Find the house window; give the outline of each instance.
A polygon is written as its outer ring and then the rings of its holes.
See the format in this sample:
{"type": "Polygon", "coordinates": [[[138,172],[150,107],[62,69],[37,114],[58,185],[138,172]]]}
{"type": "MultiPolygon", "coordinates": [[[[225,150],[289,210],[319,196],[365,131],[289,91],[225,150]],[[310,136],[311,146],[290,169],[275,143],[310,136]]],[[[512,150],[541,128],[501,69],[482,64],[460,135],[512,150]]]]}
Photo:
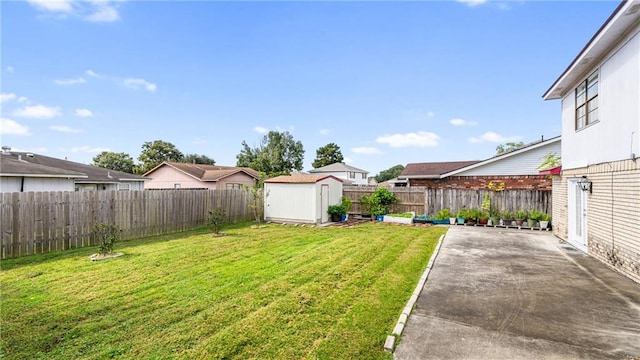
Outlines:
{"type": "Polygon", "coordinates": [[[366,174],[365,173],[361,173],[361,177],[362,179],[366,179],[366,174]]]}
{"type": "Polygon", "coordinates": [[[130,184],[126,183],[119,183],[118,186],[118,190],[130,190],[130,184]]]}
{"type": "Polygon", "coordinates": [[[575,129],[578,130],[598,121],[599,120],[598,101],[598,71],[596,70],[584,81],[575,89],[576,110],[575,123],[575,129]]]}
{"type": "Polygon", "coordinates": [[[236,183],[227,183],[226,185],[226,189],[230,189],[237,190],[242,189],[242,184],[236,183]]]}
{"type": "Polygon", "coordinates": [[[181,184],[179,183],[175,183],[174,185],[174,189],[179,189],[181,188],[181,184]]]}
{"type": "Polygon", "coordinates": [[[355,179],[355,172],[349,172],[349,178],[351,179],[355,179]]]}

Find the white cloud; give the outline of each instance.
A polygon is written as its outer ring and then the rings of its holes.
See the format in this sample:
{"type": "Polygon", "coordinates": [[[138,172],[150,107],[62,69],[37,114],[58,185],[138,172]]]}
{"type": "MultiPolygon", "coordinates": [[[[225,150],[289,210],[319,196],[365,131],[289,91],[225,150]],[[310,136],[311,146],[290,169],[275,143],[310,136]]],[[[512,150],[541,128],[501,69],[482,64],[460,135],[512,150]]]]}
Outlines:
{"type": "Polygon", "coordinates": [[[345,164],[349,164],[353,162],[353,160],[352,159],[347,157],[343,157],[343,161],[345,164]]]}
{"type": "Polygon", "coordinates": [[[486,0],[456,0],[459,2],[468,5],[469,7],[473,7],[484,4],[488,1],[486,0]]]}
{"type": "Polygon", "coordinates": [[[80,152],[85,153],[99,153],[105,151],[110,151],[110,149],[108,148],[95,147],[85,146],[81,146],[79,147],[75,147],[71,148],[71,152],[76,153],[80,152]]]}
{"type": "Polygon", "coordinates": [[[6,72],[10,73],[14,73],[15,69],[13,66],[6,66],[5,71],[6,69],[6,72]]]}
{"type": "Polygon", "coordinates": [[[71,85],[84,83],[86,82],[84,78],[80,77],[79,78],[71,79],[62,79],[54,80],[55,83],[59,85],[71,85]]]}
{"type": "Polygon", "coordinates": [[[34,118],[51,118],[63,115],[62,114],[59,107],[49,107],[42,105],[35,105],[31,106],[25,106],[24,108],[13,111],[13,115],[17,117],[34,118]]]}
{"type": "Polygon", "coordinates": [[[364,154],[368,155],[373,154],[380,154],[381,152],[380,150],[375,147],[354,147],[356,148],[352,148],[351,151],[357,154],[364,154]]]}
{"type": "Polygon", "coordinates": [[[4,118],[0,118],[0,134],[5,135],[23,135],[27,136],[31,134],[28,127],[20,124],[10,119],[4,118]]]}
{"type": "Polygon", "coordinates": [[[326,129],[322,129],[319,131],[320,135],[328,135],[330,132],[330,130],[326,129]]]}
{"type": "Polygon", "coordinates": [[[38,10],[47,12],[62,13],[72,13],[73,11],[72,1],[68,0],[26,0],[30,5],[38,10]]]}
{"type": "Polygon", "coordinates": [[[137,90],[144,89],[150,92],[155,92],[157,88],[157,85],[143,79],[137,78],[127,78],[123,80],[124,84],[124,85],[130,88],[137,90]]]}
{"type": "Polygon", "coordinates": [[[64,125],[53,125],[55,126],[50,126],[50,129],[56,131],[67,133],[80,133],[84,131],[80,129],[74,129],[68,126],[64,125]]]}
{"type": "Polygon", "coordinates": [[[23,96],[22,96],[18,98],[18,102],[21,103],[26,103],[28,102],[28,98],[27,98],[23,96]]]}
{"type": "Polygon", "coordinates": [[[477,125],[477,122],[473,121],[470,121],[459,118],[454,118],[449,121],[450,123],[451,124],[455,126],[473,126],[477,125]]]}
{"type": "Polygon", "coordinates": [[[12,93],[0,93],[0,103],[2,103],[10,101],[16,99],[16,95],[12,93]]]}
{"type": "Polygon", "coordinates": [[[75,111],[75,115],[78,117],[93,117],[93,113],[88,109],[85,108],[81,109],[76,109],[75,111]]]}
{"type": "Polygon", "coordinates": [[[256,132],[262,134],[266,134],[270,131],[267,128],[259,126],[256,126],[252,129],[256,132]]]}
{"type": "Polygon", "coordinates": [[[416,133],[396,134],[380,136],[375,140],[379,143],[385,143],[392,147],[434,147],[438,146],[440,138],[437,134],[430,132],[420,131],[416,133]]]}
{"type": "Polygon", "coordinates": [[[427,117],[429,118],[431,118],[435,117],[435,113],[431,111],[430,111],[428,112],[427,113],[427,117]]]}
{"type": "Polygon", "coordinates": [[[96,4],[96,9],[92,14],[85,17],[85,20],[92,22],[112,22],[116,21],[120,19],[118,12],[115,7],[111,6],[106,2],[102,4],[96,4]]]}
{"type": "Polygon", "coordinates": [[[102,76],[98,74],[91,70],[87,70],[86,69],[85,74],[91,77],[100,78],[102,78],[102,76]]]}
{"type": "Polygon", "coordinates": [[[519,141],[523,138],[520,136],[503,136],[494,132],[487,132],[479,136],[475,137],[468,138],[470,143],[481,143],[485,142],[498,143],[503,143],[508,142],[519,141]]]}

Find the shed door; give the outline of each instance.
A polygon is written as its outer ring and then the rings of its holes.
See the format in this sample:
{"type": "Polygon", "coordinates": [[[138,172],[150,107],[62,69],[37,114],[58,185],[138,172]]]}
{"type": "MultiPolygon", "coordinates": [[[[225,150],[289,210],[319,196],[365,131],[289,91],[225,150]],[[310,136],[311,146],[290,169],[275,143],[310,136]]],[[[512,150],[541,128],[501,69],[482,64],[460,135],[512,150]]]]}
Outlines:
{"type": "Polygon", "coordinates": [[[578,182],[579,179],[568,179],[568,239],[571,244],[581,250],[587,253],[587,192],[581,190],[580,185],[578,182]]]}
{"type": "Polygon", "coordinates": [[[325,223],[329,220],[328,216],[329,196],[329,187],[327,184],[323,184],[322,186],[321,184],[321,223],[325,223]]]}

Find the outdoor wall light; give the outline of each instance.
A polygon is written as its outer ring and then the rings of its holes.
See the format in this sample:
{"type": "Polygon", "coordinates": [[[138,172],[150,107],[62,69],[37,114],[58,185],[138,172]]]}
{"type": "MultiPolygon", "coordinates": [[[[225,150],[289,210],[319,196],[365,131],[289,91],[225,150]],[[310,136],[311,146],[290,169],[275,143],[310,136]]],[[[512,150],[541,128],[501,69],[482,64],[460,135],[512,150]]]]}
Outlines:
{"type": "Polygon", "coordinates": [[[589,191],[589,193],[592,193],[592,181],[588,179],[586,175],[583,175],[581,179],[578,182],[582,191],[589,191]]]}

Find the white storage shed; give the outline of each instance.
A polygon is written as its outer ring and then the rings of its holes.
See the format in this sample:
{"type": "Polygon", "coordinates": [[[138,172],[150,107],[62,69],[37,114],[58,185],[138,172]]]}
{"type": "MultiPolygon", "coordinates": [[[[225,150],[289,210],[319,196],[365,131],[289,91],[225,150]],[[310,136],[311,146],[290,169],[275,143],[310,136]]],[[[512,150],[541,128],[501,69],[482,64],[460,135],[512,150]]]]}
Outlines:
{"type": "Polygon", "coordinates": [[[275,221],[316,224],[329,222],[328,206],[341,204],[343,180],[331,175],[313,175],[295,174],[288,176],[280,176],[265,180],[264,185],[264,217],[266,221],[275,221]]]}

